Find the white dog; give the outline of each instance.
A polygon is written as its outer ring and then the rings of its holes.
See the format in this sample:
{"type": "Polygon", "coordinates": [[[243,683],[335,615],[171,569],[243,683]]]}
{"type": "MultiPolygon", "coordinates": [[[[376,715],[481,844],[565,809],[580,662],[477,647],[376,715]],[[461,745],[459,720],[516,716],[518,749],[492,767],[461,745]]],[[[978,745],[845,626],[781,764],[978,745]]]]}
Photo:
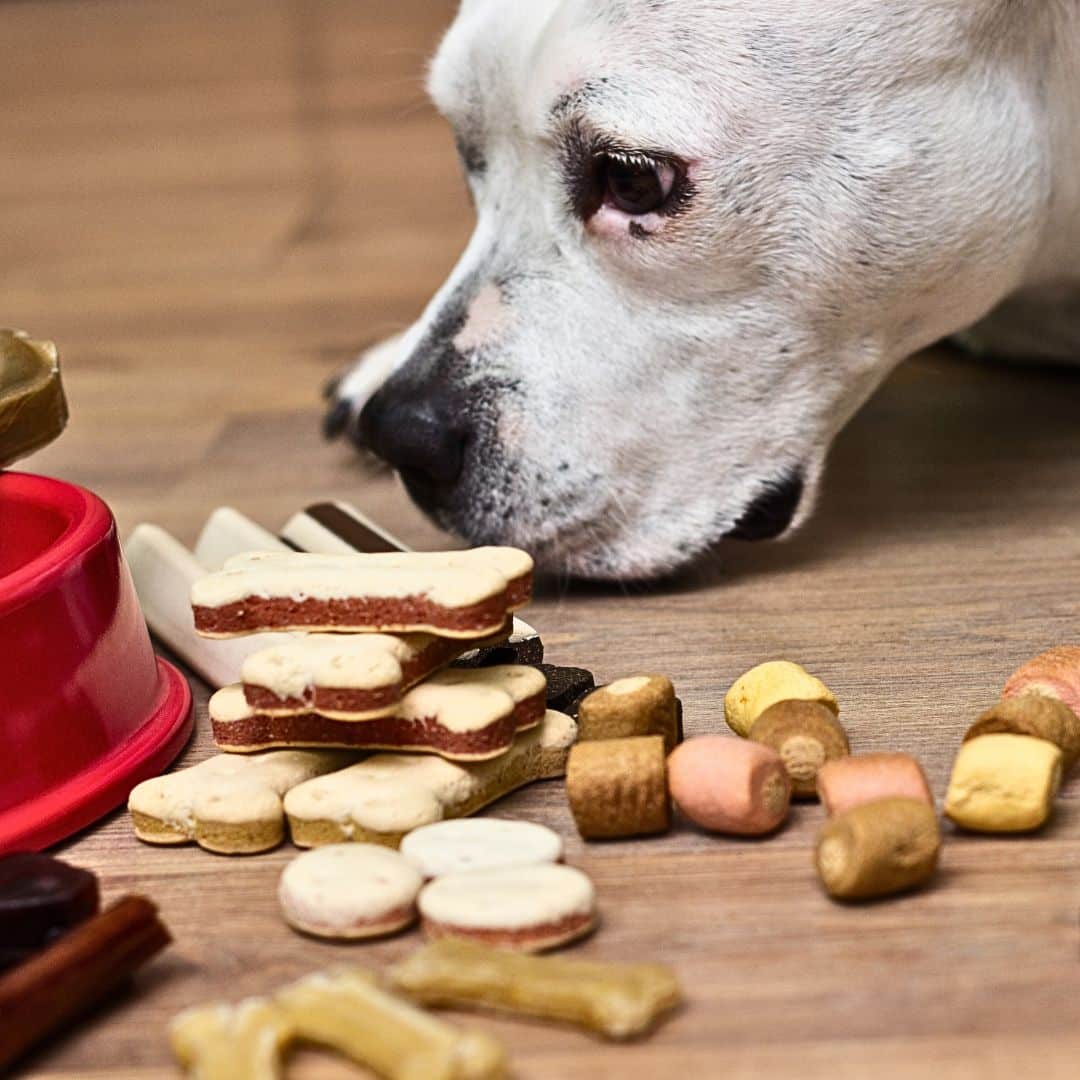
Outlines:
{"type": "Polygon", "coordinates": [[[429,92],[456,132],[477,213],[476,233],[451,276],[414,328],[366,357],[339,382],[327,424],[398,467],[411,494],[438,522],[475,543],[518,543],[551,568],[599,578],[646,577],[673,570],[724,536],[777,537],[809,515],[831,441],[896,363],[943,336],[966,330],[979,349],[1065,359],[1080,356],[1080,0],[465,0],[430,69],[429,92]]]}

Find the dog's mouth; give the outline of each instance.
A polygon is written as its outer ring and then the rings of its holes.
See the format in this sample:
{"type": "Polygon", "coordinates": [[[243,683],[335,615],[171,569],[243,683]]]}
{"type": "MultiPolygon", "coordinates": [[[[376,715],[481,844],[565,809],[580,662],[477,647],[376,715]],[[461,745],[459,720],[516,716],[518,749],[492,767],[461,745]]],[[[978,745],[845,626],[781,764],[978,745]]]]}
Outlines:
{"type": "Polygon", "coordinates": [[[797,470],[789,473],[778,481],[770,482],[746,509],[734,527],[725,534],[725,539],[731,539],[752,541],[775,539],[787,531],[796,515],[804,492],[805,483],[802,471],[797,470]]]}

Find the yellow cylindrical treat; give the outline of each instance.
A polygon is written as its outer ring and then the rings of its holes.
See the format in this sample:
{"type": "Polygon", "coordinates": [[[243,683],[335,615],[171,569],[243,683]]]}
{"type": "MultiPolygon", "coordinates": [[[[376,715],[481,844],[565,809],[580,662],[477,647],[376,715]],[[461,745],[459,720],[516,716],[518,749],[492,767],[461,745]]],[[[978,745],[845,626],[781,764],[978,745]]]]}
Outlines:
{"type": "Polygon", "coordinates": [[[1058,746],[1063,752],[1063,770],[1068,772],[1080,757],[1080,718],[1063,701],[1035,692],[1027,692],[1015,697],[1005,698],[980,716],[964,736],[965,742],[987,734],[1010,733],[1041,738],[1058,746]]]}
{"type": "Polygon", "coordinates": [[[850,752],[847,735],[832,711],[818,702],[789,700],[777,703],[766,710],[759,716],[750,729],[749,738],[772,748],[780,755],[792,784],[793,797],[810,798],[817,796],[816,781],[818,770],[828,761],[847,756],[850,752]]]}
{"type": "Polygon", "coordinates": [[[836,899],[861,900],[889,895],[912,888],[926,881],[936,868],[940,847],[940,831],[935,811],[922,800],[895,798],[865,804],[829,820],[819,833],[815,857],[817,871],[828,893],[836,899]]]}
{"type": "Polygon", "coordinates": [[[617,680],[592,692],[581,703],[578,714],[579,742],[659,734],[664,735],[666,751],[670,752],[678,742],[678,706],[674,687],[670,679],[662,675],[640,675],[617,680]]]}
{"type": "Polygon", "coordinates": [[[1041,827],[1049,817],[1062,774],[1062,751],[1051,742],[1031,736],[1005,733],[982,735],[962,744],[955,761],[944,807],[946,815],[958,825],[968,830],[991,833],[1027,832],[1041,827]]]}
{"type": "Polygon", "coordinates": [[[566,787],[570,808],[579,832],[585,839],[611,839],[660,833],[668,829],[670,821],[670,802],[667,783],[666,757],[662,735],[578,743],[571,751],[567,766],[566,787]]]}
{"type": "Polygon", "coordinates": [[[827,686],[796,663],[782,660],[763,663],[742,675],[729,689],[724,702],[725,718],[730,728],[742,737],[748,736],[752,725],[765,710],[782,701],[797,700],[818,702],[837,715],[839,710],[836,699],[827,686]]]}

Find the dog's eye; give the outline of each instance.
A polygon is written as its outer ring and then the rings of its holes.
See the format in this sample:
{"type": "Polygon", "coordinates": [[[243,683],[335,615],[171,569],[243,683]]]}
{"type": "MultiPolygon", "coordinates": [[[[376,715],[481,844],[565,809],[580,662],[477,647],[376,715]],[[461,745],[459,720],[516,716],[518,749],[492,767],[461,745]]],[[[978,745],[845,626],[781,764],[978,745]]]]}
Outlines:
{"type": "Polygon", "coordinates": [[[607,153],[599,160],[604,202],[629,215],[641,216],[661,210],[673,192],[678,176],[675,166],[670,163],[651,159],[643,155],[607,153]]]}

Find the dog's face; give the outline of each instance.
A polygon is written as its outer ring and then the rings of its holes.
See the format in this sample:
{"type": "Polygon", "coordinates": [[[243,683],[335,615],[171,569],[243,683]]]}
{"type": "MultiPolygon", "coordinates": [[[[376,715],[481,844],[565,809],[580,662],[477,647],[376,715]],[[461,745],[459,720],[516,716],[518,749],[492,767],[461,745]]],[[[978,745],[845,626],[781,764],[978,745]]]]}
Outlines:
{"type": "Polygon", "coordinates": [[[1044,192],[1026,83],[994,50],[1004,37],[992,0],[831,0],[699,3],[688,0],[467,0],[432,64],[429,90],[456,133],[477,213],[476,233],[450,279],[403,341],[395,372],[361,411],[354,380],[341,384],[360,439],[398,467],[414,498],[441,523],[473,542],[521,544],[549,567],[601,578],[645,577],[674,569],[724,536],[769,537],[782,534],[808,514],[831,439],[897,360],[974,320],[1008,290],[1035,240],[1044,192]]]}

